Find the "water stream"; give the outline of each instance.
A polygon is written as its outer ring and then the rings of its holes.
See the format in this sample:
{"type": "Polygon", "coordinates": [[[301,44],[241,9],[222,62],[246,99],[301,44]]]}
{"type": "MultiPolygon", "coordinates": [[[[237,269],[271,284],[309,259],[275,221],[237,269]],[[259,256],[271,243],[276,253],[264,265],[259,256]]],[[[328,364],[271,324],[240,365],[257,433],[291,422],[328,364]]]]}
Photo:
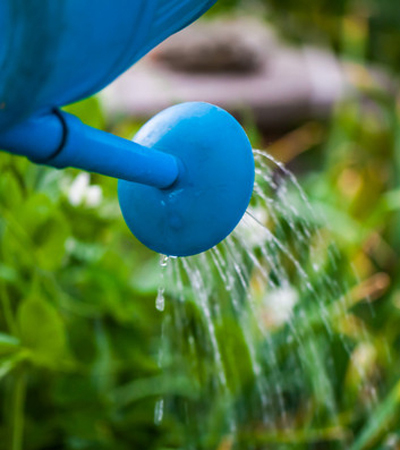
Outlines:
{"type": "MultiPolygon", "coordinates": [[[[157,309],[164,315],[159,365],[167,373],[188,383],[187,394],[170,394],[158,399],[155,408],[155,424],[162,425],[164,421],[177,423],[178,431],[170,448],[194,449],[243,450],[300,448],[345,449],[351,437],[347,427],[368,411],[374,403],[374,386],[361,366],[351,363],[356,348],[348,329],[352,318],[349,313],[352,302],[349,288],[341,277],[337,253],[331,241],[321,234],[318,219],[294,176],[279,163],[260,151],[255,151],[257,171],[254,195],[248,210],[238,227],[224,242],[206,253],[188,258],[162,258],[162,280],[156,303],[157,309]],[[349,367],[355,371],[350,380],[349,367]]],[[[362,337],[362,344],[368,345],[368,336],[366,332],[362,337]]]]}

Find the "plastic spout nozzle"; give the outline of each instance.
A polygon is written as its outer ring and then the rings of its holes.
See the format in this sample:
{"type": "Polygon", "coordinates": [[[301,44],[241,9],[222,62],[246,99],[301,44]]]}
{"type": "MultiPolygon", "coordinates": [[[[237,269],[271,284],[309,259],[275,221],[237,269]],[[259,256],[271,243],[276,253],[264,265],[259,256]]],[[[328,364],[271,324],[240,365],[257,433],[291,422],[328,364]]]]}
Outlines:
{"type": "Polygon", "coordinates": [[[179,173],[179,164],[175,157],[169,154],[153,149],[146,148],[132,141],[127,140],[83,124],[77,117],[55,109],[51,114],[33,117],[15,127],[7,132],[0,134],[0,148],[13,153],[26,156],[34,162],[58,168],[74,167],[83,170],[133,182],[141,183],[161,189],[169,187],[177,180],[179,173]]]}

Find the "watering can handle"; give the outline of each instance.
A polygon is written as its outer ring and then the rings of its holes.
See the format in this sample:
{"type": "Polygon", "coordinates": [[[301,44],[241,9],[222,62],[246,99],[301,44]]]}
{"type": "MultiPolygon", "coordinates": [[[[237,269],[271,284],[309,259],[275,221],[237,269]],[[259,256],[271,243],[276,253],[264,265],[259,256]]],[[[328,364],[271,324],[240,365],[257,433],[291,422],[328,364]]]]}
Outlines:
{"type": "Polygon", "coordinates": [[[123,180],[136,182],[162,189],[172,186],[179,176],[179,163],[176,157],[152,148],[148,148],[133,142],[83,124],[77,117],[56,109],[46,115],[32,117],[8,131],[0,134],[0,148],[12,153],[26,156],[34,162],[60,168],[73,167],[123,180]]]}

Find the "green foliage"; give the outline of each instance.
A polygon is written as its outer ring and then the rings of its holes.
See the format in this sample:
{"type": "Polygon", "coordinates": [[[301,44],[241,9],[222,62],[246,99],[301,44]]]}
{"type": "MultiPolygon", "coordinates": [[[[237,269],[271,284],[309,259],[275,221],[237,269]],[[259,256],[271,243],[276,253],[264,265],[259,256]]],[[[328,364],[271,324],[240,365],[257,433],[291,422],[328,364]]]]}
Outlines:
{"type": "Polygon", "coordinates": [[[23,300],[18,309],[17,316],[21,345],[31,352],[32,361],[36,364],[53,367],[60,366],[66,357],[66,337],[64,324],[56,308],[49,303],[38,298],[34,297],[23,300]]]}
{"type": "Polygon", "coordinates": [[[278,29],[285,36],[300,43],[305,42],[312,42],[318,45],[328,46],[345,55],[352,57],[356,56],[381,63],[393,69],[399,69],[400,53],[400,5],[394,0],[339,0],[333,1],[321,0],[219,0],[212,12],[234,12],[238,10],[251,14],[259,10],[262,6],[265,15],[278,29]]]}
{"type": "MultiPolygon", "coordinates": [[[[132,238],[119,213],[115,180],[92,176],[83,187],[83,195],[73,198],[72,190],[80,172],[74,170],[60,171],[34,165],[25,160],[2,153],[0,157],[0,262],[0,401],[3,406],[0,415],[0,448],[6,450],[57,448],[84,449],[154,448],[161,432],[153,426],[154,392],[150,389],[144,390],[140,383],[131,389],[133,396],[129,404],[118,399],[117,391],[133,380],[150,379],[159,372],[155,356],[160,319],[154,312],[154,299],[158,284],[157,259],[132,238]],[[102,193],[98,202],[90,203],[90,190],[94,188],[102,193]]],[[[72,108],[95,125],[104,123],[93,99],[72,108]]]]}
{"type": "MultiPolygon", "coordinates": [[[[285,33],[298,40],[322,42],[352,58],[353,98],[338,106],[330,123],[317,124],[324,141],[310,148],[289,164],[295,172],[300,166],[301,181],[315,210],[321,211],[326,219],[309,212],[295,188],[284,194],[290,204],[301,210],[301,216],[282,214],[268,224],[305,269],[326,313],[324,317],[288,256],[282,262],[301,305],[293,310],[293,323],[272,327],[267,338],[257,332],[257,322],[247,315],[248,295],[236,280],[238,311],[233,311],[226,288],[216,272],[210,272],[206,283],[213,301],[223,312],[214,328],[231,400],[219,398],[215,386],[219,369],[214,360],[207,315],[192,290],[185,290],[185,302],[169,297],[164,316],[155,310],[154,303],[160,281],[159,259],[133,239],[119,214],[115,180],[93,175],[87,178],[73,170],[59,171],[34,165],[23,159],[0,153],[0,426],[0,450],[41,450],[48,449],[89,450],[162,449],[233,450],[228,419],[233,410],[239,418],[239,448],[270,449],[389,449],[399,445],[399,397],[400,241],[399,237],[400,213],[400,122],[397,95],[388,94],[370,76],[361,63],[366,57],[396,68],[399,60],[399,13],[396,2],[264,0],[268,12],[285,33]],[[272,388],[268,399],[271,410],[270,427],[264,427],[248,407],[260,408],[246,335],[249,329],[256,336],[257,350],[264,357],[263,374],[272,388]],[[323,236],[313,249],[292,230],[304,233],[304,222],[312,223],[314,236],[323,236]],[[160,399],[165,399],[165,418],[161,425],[154,424],[155,408],[160,399]],[[326,279],[348,283],[345,302],[336,283],[327,286],[326,279]],[[165,372],[159,368],[159,348],[164,348],[165,372]],[[294,322],[298,339],[288,339],[294,322]],[[355,282],[349,266],[353,266],[361,279],[355,282]],[[282,426],[282,408],[290,425],[282,426]],[[84,188],[78,196],[73,188],[79,183],[84,188]]],[[[88,123],[99,128],[107,126],[96,98],[68,107],[88,123]]],[[[244,256],[240,262],[251,278],[251,290],[259,316],[265,317],[261,296],[272,287],[259,285],[255,263],[244,256]]],[[[113,131],[126,135],[139,126],[128,118],[114,125],[113,131]]],[[[244,2],[219,0],[214,12],[245,8],[244,2]]],[[[277,248],[268,248],[273,263],[277,261],[277,248]]],[[[279,158],[279,145],[268,148],[279,158]]],[[[315,133],[315,126],[303,128],[306,133],[315,133]]],[[[272,269],[272,277],[278,284],[279,274],[272,269]]],[[[276,169],[275,178],[288,176],[276,169]]],[[[251,133],[261,139],[252,126],[251,133]]]]}
{"type": "MultiPolygon", "coordinates": [[[[330,47],[352,62],[345,66],[352,82],[352,96],[337,106],[330,123],[321,123],[322,142],[302,150],[295,133],[288,134],[266,149],[278,159],[285,154],[284,145],[299,147],[298,158],[289,162],[290,168],[298,173],[314,210],[323,214],[310,214],[295,191],[290,193],[290,202],[301,210],[301,215],[319,228],[326,245],[312,255],[294,239],[290,246],[308,272],[312,273],[312,261],[316,257],[323,262],[320,277],[312,281],[321,297],[327,299],[323,278],[328,273],[332,280],[347,280],[349,297],[345,310],[341,297],[327,305],[328,319],[334,330],[334,336],[325,336],[319,312],[312,307],[308,308],[306,318],[296,317],[296,328],[304,332],[304,349],[314,346],[313,354],[322,356],[303,368],[309,373],[308,393],[302,386],[296,394],[296,378],[288,376],[293,368],[288,354],[296,352],[294,344],[282,344],[274,349],[288,379],[282,384],[289,386],[294,404],[303,409],[300,416],[304,421],[289,431],[258,434],[259,441],[276,448],[330,448],[328,442],[337,441],[337,448],[357,450],[398,448],[400,442],[398,425],[400,420],[398,388],[399,370],[398,366],[400,337],[398,327],[400,315],[399,269],[400,265],[399,210],[399,148],[400,125],[398,89],[388,92],[365,67],[369,61],[381,63],[389,73],[399,69],[400,12],[398,3],[390,0],[381,2],[344,0],[335,2],[320,0],[301,1],[261,0],[266,16],[281,34],[301,43],[307,42],[330,47]],[[335,423],[337,427],[318,429],[319,438],[325,437],[327,441],[319,447],[313,426],[306,427],[309,395],[323,408],[331,398],[340,404],[335,423]],[[336,382],[329,390],[316,373],[324,373],[335,374],[336,382]],[[329,261],[329,236],[333,236],[337,246],[335,262],[329,261]],[[367,376],[373,391],[360,393],[361,373],[367,376]],[[323,356],[334,354],[335,367],[329,367],[323,356]],[[368,398],[374,398],[369,414],[362,410],[368,398]],[[348,263],[358,275],[359,281],[352,281],[348,263]],[[341,339],[345,340],[347,351],[343,351],[341,339]]],[[[299,129],[312,139],[316,124],[304,124],[299,129]]],[[[244,1],[239,4],[250,13],[254,5],[244,1]]],[[[219,7],[228,11],[233,5],[220,0],[219,7]]],[[[288,229],[278,230],[281,237],[288,236],[288,229]]],[[[301,230],[301,223],[296,223],[296,227],[301,230]]]]}

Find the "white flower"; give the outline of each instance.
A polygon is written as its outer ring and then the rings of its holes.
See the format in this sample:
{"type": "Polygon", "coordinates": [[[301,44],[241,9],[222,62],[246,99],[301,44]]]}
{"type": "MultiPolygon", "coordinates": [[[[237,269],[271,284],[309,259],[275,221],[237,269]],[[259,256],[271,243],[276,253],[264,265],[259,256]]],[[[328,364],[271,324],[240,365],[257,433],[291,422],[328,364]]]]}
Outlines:
{"type": "Polygon", "coordinates": [[[299,300],[297,292],[290,286],[286,286],[277,289],[265,295],[262,304],[263,316],[267,324],[274,327],[278,327],[289,321],[293,313],[294,308],[298,301],[299,300]]]}
{"type": "Polygon", "coordinates": [[[86,194],[86,205],[90,207],[95,207],[100,205],[102,201],[103,197],[103,195],[101,187],[97,185],[92,185],[87,189],[86,194]]]}
{"type": "Polygon", "coordinates": [[[103,198],[102,191],[101,187],[97,185],[90,185],[90,176],[87,172],[82,172],[74,179],[72,183],[69,187],[67,191],[68,199],[71,205],[75,206],[84,205],[90,207],[96,207],[101,203],[103,198]]]}

